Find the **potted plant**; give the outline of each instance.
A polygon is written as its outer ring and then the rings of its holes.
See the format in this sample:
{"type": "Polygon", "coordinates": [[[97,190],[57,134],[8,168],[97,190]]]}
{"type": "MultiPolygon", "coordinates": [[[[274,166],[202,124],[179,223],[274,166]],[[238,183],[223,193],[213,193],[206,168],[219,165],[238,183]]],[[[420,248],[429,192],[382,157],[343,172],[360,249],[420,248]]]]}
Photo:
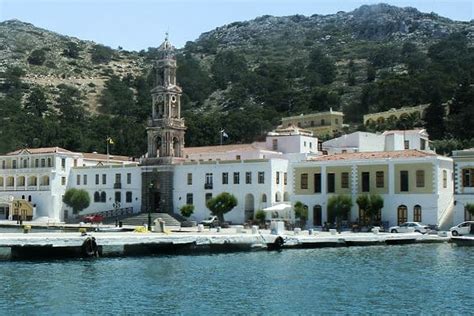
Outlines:
{"type": "Polygon", "coordinates": [[[182,216],[186,218],[186,221],[182,222],[181,225],[183,227],[191,227],[196,226],[196,222],[192,221],[189,221],[189,217],[194,213],[194,209],[195,209],[194,205],[190,204],[185,204],[180,208],[180,212],[182,216]]]}

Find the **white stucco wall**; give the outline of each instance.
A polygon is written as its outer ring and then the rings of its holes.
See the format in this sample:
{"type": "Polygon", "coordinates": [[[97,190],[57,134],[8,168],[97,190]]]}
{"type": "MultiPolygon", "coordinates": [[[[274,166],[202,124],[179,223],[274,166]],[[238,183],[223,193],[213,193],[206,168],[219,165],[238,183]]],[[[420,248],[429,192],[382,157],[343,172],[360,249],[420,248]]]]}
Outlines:
{"type": "Polygon", "coordinates": [[[228,192],[236,196],[238,204],[233,210],[225,215],[225,219],[234,223],[243,223],[245,220],[245,202],[251,195],[254,199],[254,211],[275,204],[275,198],[278,191],[280,193],[282,203],[284,194],[289,184],[284,186],[283,175],[287,171],[288,163],[285,159],[270,159],[268,160],[238,161],[188,164],[179,165],[175,166],[174,183],[174,193],[173,200],[176,213],[179,213],[179,209],[186,204],[186,196],[189,192],[193,194],[193,205],[195,205],[195,210],[192,219],[201,220],[209,216],[210,212],[206,206],[205,199],[206,193],[212,193],[213,197],[223,192],[228,192]],[[212,189],[205,189],[204,186],[206,177],[206,173],[212,173],[213,177],[213,185],[212,189]],[[235,172],[240,172],[240,178],[239,184],[234,184],[233,177],[235,172]],[[228,184],[222,184],[222,172],[228,172],[228,184]],[[258,181],[258,172],[264,172],[264,183],[259,185],[258,181]],[[251,172],[252,176],[252,184],[246,184],[246,172],[251,172]],[[192,173],[192,185],[187,185],[187,177],[188,173],[192,173]],[[276,171],[280,172],[280,183],[276,185],[276,171]],[[267,203],[262,202],[262,196],[264,193],[267,198],[267,203]]]}
{"type": "MultiPolygon", "coordinates": [[[[114,210],[116,205],[114,207],[115,199],[115,192],[121,192],[121,202],[118,208],[133,208],[133,212],[139,212],[141,208],[141,168],[137,166],[91,166],[89,167],[78,167],[72,169],[69,178],[69,183],[68,188],[84,189],[88,192],[91,200],[90,206],[82,211],[81,215],[98,212],[114,210]],[[106,202],[94,202],[94,192],[106,192],[106,202]],[[121,174],[121,188],[114,188],[116,174],[121,174]],[[132,192],[132,201],[127,203],[126,199],[126,192],[132,192]],[[131,183],[127,183],[127,174],[131,174],[131,183]],[[79,185],[77,183],[77,175],[80,175],[81,181],[79,185]],[[87,175],[87,184],[84,184],[84,175],[87,175]],[[96,175],[99,175],[99,184],[96,184],[96,175]],[[106,184],[103,183],[103,175],[106,175],[106,184]]],[[[62,209],[69,209],[65,204],[62,209]]]]}

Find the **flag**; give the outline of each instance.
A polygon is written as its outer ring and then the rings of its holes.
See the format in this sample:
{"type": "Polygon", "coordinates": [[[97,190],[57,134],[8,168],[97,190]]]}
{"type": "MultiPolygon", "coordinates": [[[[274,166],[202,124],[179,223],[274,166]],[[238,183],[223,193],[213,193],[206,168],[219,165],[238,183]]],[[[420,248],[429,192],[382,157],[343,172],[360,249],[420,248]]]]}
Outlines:
{"type": "Polygon", "coordinates": [[[109,137],[105,140],[107,140],[108,144],[114,144],[114,142],[112,138],[110,137],[109,137]]]}
{"type": "Polygon", "coordinates": [[[221,130],[221,133],[223,137],[228,138],[229,137],[227,133],[226,134],[225,130],[221,130]]]}

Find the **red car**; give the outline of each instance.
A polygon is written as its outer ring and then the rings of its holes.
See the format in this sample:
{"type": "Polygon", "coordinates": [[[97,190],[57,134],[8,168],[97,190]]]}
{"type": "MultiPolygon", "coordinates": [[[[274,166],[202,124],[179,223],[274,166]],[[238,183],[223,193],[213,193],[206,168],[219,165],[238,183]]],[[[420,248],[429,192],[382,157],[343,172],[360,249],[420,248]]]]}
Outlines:
{"type": "Polygon", "coordinates": [[[103,221],[104,217],[100,215],[88,215],[83,218],[83,221],[87,223],[99,223],[103,221]]]}

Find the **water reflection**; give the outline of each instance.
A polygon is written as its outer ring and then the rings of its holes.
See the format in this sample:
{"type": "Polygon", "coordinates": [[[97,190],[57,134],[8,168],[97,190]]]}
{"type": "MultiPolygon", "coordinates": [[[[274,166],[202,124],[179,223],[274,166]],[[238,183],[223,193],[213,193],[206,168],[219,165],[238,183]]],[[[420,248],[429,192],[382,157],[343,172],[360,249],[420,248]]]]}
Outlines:
{"type": "Polygon", "coordinates": [[[38,314],[103,313],[112,314],[147,313],[222,314],[226,313],[249,314],[311,314],[327,312],[336,313],[390,313],[405,314],[410,313],[467,314],[472,312],[473,292],[467,277],[474,266],[474,248],[455,247],[449,244],[428,245],[382,246],[293,250],[278,252],[257,252],[191,256],[166,256],[123,258],[102,258],[98,260],[61,260],[50,262],[0,262],[0,310],[13,314],[38,314]]]}

